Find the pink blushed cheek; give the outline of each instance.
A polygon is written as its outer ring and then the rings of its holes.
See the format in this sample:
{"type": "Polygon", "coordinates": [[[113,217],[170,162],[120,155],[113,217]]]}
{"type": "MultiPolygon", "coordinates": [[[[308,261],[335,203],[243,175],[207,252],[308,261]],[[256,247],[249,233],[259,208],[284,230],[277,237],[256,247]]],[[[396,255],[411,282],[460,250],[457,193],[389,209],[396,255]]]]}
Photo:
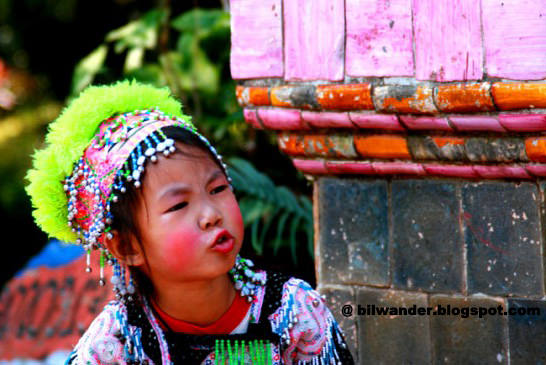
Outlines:
{"type": "Polygon", "coordinates": [[[195,231],[187,229],[180,229],[167,236],[163,252],[164,264],[169,268],[173,270],[183,271],[186,268],[195,264],[193,261],[197,253],[199,239],[198,235],[195,231]]]}

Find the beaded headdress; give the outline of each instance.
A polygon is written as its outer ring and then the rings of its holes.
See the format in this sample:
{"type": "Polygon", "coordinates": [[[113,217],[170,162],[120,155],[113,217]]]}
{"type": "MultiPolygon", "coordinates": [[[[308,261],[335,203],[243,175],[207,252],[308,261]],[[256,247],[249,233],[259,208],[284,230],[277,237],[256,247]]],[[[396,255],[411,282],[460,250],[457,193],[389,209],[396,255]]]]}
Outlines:
{"type": "MultiPolygon", "coordinates": [[[[90,261],[91,251],[99,250],[100,284],[105,285],[104,268],[106,262],[114,266],[112,281],[118,300],[134,292],[133,280],[127,285],[123,268],[105,247],[104,240],[111,237],[111,225],[114,219],[110,208],[126,190],[127,184],[133,184],[136,188],[140,187],[146,161],[156,162],[159,152],[167,156],[175,151],[174,141],[161,132],[163,127],[173,126],[183,128],[199,137],[209,149],[223,170],[232,190],[231,179],[221,157],[205,137],[198,133],[189,116],[182,114],[180,103],[170,96],[168,89],[160,89],[136,82],[123,81],[109,86],[92,86],[83,91],[50,126],[46,138],[47,146],[33,155],[33,167],[26,176],[30,182],[26,189],[31,198],[34,209],[33,216],[40,227],[48,234],[61,240],[82,245],[87,255],[87,271],[91,270],[90,261]]],[[[238,256],[238,265],[245,264],[238,256]]]]}

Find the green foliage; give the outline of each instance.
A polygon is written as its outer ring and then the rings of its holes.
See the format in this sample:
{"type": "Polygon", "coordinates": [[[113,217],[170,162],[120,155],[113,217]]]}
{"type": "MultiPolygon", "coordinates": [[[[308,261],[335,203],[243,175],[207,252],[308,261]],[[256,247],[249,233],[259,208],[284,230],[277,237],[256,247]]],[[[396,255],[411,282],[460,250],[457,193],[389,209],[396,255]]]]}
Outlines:
{"type": "Polygon", "coordinates": [[[37,104],[27,105],[19,108],[8,116],[0,119],[0,160],[0,207],[0,211],[7,211],[12,215],[21,215],[28,212],[22,207],[30,206],[27,195],[24,190],[23,182],[26,172],[31,166],[31,155],[34,149],[40,146],[47,124],[61,111],[61,103],[50,100],[44,100],[37,104]]]}
{"type": "Polygon", "coordinates": [[[72,86],[73,93],[77,94],[83,90],[86,87],[91,84],[93,80],[95,75],[101,68],[103,64],[106,57],[107,52],[107,48],[105,45],[101,45],[92,52],[78,63],[74,71],[72,86]]]}
{"type": "Polygon", "coordinates": [[[220,144],[220,149],[234,152],[233,145],[244,144],[248,128],[246,124],[238,128],[229,128],[233,123],[242,119],[242,112],[237,104],[235,93],[235,84],[229,73],[230,19],[229,14],[219,9],[206,9],[195,8],[169,19],[170,8],[159,8],[148,11],[140,17],[119,28],[110,31],[104,38],[104,42],[80,61],[74,71],[71,93],[73,97],[91,83],[109,83],[123,78],[136,80],[159,86],[168,86],[183,103],[185,112],[192,115],[194,122],[205,135],[214,134],[220,144]],[[123,69],[118,69],[116,61],[123,57],[123,69]]]}
{"type": "Polygon", "coordinates": [[[117,54],[127,49],[153,49],[157,46],[158,30],[159,25],[163,22],[166,17],[166,12],[160,9],[155,9],[146,13],[141,18],[131,22],[122,27],[112,31],[107,34],[105,40],[108,42],[115,42],[114,49],[117,54]]]}
{"type": "Polygon", "coordinates": [[[307,196],[295,196],[290,190],[283,186],[278,187],[264,174],[259,172],[246,160],[235,157],[228,158],[229,173],[232,178],[235,192],[243,195],[239,202],[245,225],[251,227],[251,245],[258,255],[264,254],[264,245],[272,245],[273,254],[277,254],[278,250],[283,246],[290,246],[293,260],[297,262],[297,232],[302,231],[306,236],[308,249],[311,256],[313,255],[313,227],[312,204],[307,196]],[[274,221],[276,221],[274,238],[270,240],[265,240],[274,221]]]}

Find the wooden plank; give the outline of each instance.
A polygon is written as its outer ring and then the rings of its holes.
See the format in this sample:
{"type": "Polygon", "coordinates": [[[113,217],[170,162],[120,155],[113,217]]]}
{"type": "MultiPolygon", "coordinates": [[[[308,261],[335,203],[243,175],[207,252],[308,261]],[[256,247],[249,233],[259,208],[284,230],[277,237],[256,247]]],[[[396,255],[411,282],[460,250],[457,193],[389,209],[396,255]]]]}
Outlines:
{"type": "Polygon", "coordinates": [[[283,77],[282,11],[281,0],[231,0],[230,4],[231,10],[231,53],[230,58],[231,74],[234,79],[269,77],[283,77]]]}
{"type": "Polygon", "coordinates": [[[348,75],[356,77],[363,76],[414,76],[412,41],[411,5],[410,0],[346,0],[347,43],[346,56],[346,71],[348,75]]]}
{"type": "Polygon", "coordinates": [[[483,52],[481,38],[480,9],[480,2],[475,0],[412,0],[415,37],[415,47],[416,79],[421,80],[448,81],[463,80],[477,80],[482,78],[483,72],[483,52]]]}
{"type": "Polygon", "coordinates": [[[285,45],[285,80],[320,80],[339,81],[344,79],[344,69],[345,17],[344,0],[284,0],[283,5],[285,45]]]}
{"type": "Polygon", "coordinates": [[[488,76],[519,80],[534,80],[546,78],[546,0],[482,0],[484,41],[486,52],[486,68],[488,76]]]}

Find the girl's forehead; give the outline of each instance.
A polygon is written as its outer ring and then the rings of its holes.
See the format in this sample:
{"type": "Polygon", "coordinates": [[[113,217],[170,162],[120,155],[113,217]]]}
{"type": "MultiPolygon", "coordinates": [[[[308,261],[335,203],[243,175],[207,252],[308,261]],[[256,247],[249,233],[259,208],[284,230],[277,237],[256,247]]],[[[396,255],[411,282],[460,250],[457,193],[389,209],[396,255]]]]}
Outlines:
{"type": "Polygon", "coordinates": [[[144,175],[144,185],[159,185],[170,184],[175,182],[186,183],[197,183],[204,182],[217,170],[221,168],[215,163],[207,152],[203,151],[196,147],[182,145],[183,149],[179,149],[168,157],[161,156],[156,163],[149,163],[146,167],[146,172],[144,175]]]}

